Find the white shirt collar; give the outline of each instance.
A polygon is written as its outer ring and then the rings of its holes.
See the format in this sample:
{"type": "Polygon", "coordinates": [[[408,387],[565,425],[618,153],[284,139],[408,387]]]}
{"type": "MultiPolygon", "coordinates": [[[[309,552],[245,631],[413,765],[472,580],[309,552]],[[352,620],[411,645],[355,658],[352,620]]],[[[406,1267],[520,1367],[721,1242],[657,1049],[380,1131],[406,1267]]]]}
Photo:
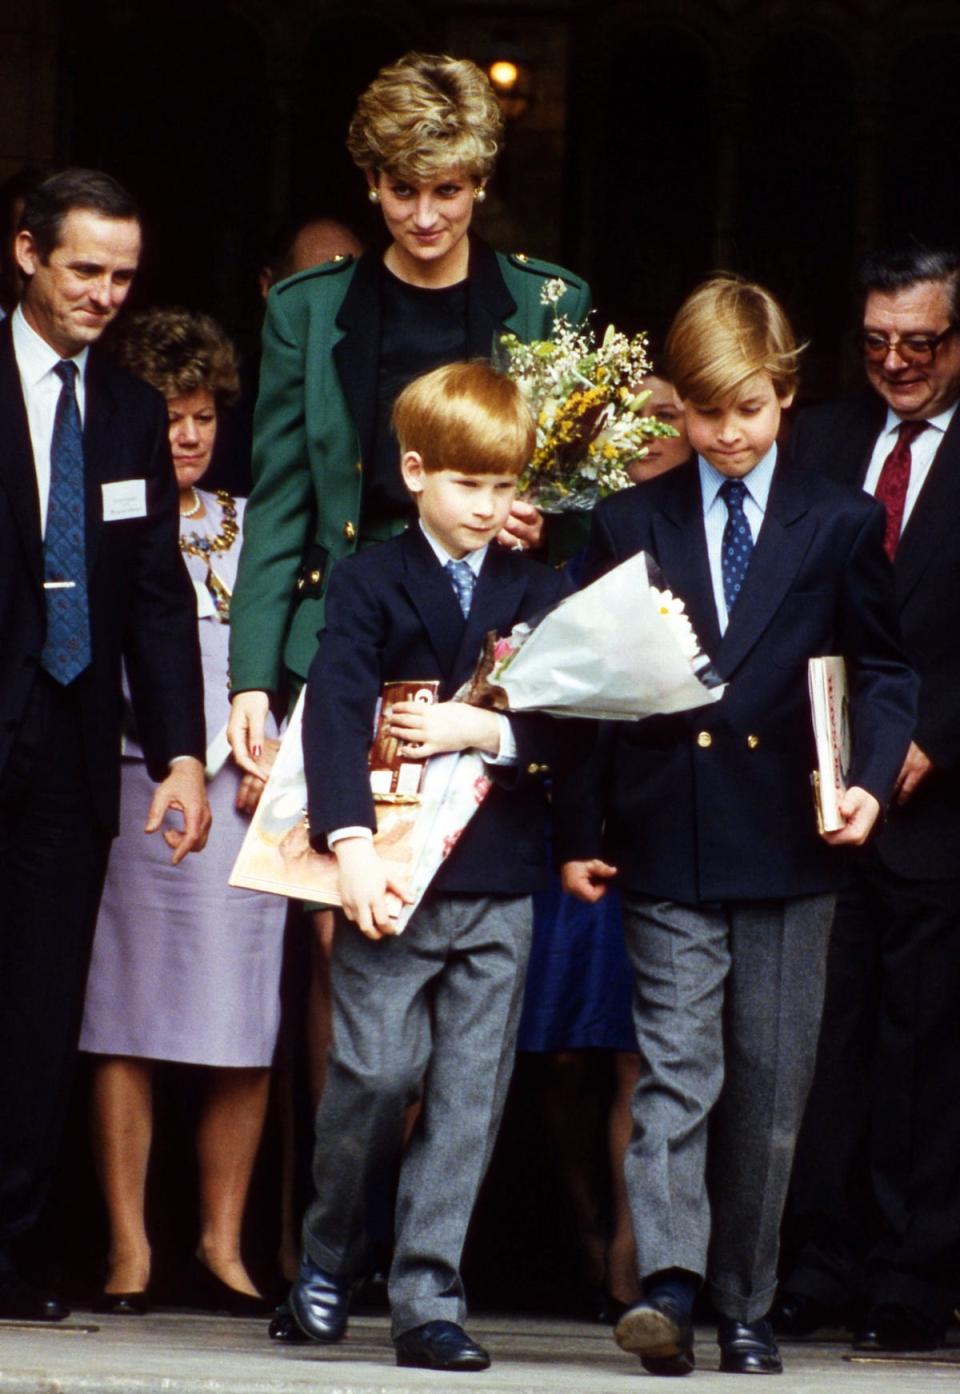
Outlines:
{"type": "MultiPolygon", "coordinates": [[[[769,451],[747,475],[741,477],[748,493],[761,511],[765,513],[777,458],[777,445],[775,441],[769,451]]],[[[715,502],[721,487],[728,477],[723,475],[717,470],[703,456],[697,455],[704,511],[708,512],[715,502]]]]}
{"type": "MultiPolygon", "coordinates": [[[[21,378],[27,386],[33,386],[54,369],[61,360],[61,355],[38,334],[28,322],[23,312],[22,305],[18,304],[11,318],[11,328],[15,355],[21,378]]],[[[72,356],[70,360],[76,363],[81,377],[84,375],[89,349],[85,347],[77,354],[72,356]]]]}
{"type": "MultiPolygon", "coordinates": [[[[929,425],[942,433],[946,432],[955,413],[960,405],[960,400],[936,415],[924,418],[929,425]]],[[[904,421],[888,405],[884,430],[884,434],[893,434],[904,421]]]]}
{"type": "MultiPolygon", "coordinates": [[[[446,567],[447,563],[454,559],[451,555],[430,533],[424,525],[422,519],[418,519],[418,525],[441,566],[446,567]]],[[[474,551],[467,553],[462,560],[466,561],[476,576],[479,576],[489,545],[489,543],[474,551]]]]}

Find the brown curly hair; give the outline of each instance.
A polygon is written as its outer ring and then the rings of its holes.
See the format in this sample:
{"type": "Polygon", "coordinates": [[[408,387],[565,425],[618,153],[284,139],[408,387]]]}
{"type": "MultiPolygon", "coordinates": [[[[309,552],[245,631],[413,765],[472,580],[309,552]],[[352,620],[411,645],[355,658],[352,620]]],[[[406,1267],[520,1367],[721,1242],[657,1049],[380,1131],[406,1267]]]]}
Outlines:
{"type": "Polygon", "coordinates": [[[116,342],[114,350],[117,360],[123,367],[161,392],[167,400],[201,390],[209,391],[220,404],[235,401],[240,385],[235,349],[222,328],[208,315],[178,307],[148,309],[131,317],[116,342]]]}
{"type": "Polygon", "coordinates": [[[446,169],[459,167],[478,182],[491,176],[502,141],[504,119],[493,88],[483,71],[472,61],[443,55],[408,52],[396,62],[383,68],[359,99],[348,130],[347,148],[356,166],[416,180],[430,180],[446,169]]]}

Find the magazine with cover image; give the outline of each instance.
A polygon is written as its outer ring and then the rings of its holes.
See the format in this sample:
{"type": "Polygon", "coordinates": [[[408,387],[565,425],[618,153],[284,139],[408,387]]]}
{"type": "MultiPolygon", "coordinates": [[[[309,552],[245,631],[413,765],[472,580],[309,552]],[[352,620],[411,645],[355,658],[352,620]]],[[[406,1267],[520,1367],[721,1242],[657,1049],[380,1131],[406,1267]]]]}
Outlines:
{"type": "MultiPolygon", "coordinates": [[[[384,684],[370,756],[370,775],[377,827],[372,841],[389,872],[405,882],[412,902],[409,906],[390,896],[397,933],[403,929],[425,890],[491,786],[482,757],[470,751],[435,756],[425,761],[402,760],[398,746],[386,729],[389,707],[398,700],[436,702],[439,683],[432,680],[384,684]]],[[[336,856],[311,848],[301,734],[304,696],[302,692],[230,877],[230,884],[334,906],[341,904],[336,856]]]]}

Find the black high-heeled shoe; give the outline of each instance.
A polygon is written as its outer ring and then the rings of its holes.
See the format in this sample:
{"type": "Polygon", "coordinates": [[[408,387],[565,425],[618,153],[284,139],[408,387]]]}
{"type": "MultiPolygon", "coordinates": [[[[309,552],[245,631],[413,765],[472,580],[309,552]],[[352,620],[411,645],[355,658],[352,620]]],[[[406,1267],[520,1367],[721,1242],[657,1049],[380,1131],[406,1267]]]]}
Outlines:
{"type": "Polygon", "coordinates": [[[135,1316],[145,1316],[149,1310],[149,1298],[146,1290],[119,1292],[109,1292],[102,1290],[91,1304],[91,1312],[100,1315],[135,1316]]]}
{"type": "Polygon", "coordinates": [[[190,1303],[209,1311],[239,1317],[260,1317],[269,1315],[274,1309],[274,1304],[262,1297],[241,1292],[222,1280],[199,1259],[195,1257],[192,1266],[190,1286],[190,1303]]]}

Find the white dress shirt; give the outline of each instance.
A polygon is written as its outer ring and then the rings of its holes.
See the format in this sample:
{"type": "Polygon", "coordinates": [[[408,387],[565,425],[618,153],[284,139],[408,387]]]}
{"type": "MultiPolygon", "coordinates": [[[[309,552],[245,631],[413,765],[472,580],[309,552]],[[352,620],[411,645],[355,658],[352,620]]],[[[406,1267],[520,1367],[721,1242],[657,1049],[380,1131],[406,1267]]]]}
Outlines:
{"type": "MultiPolygon", "coordinates": [[[[927,419],[928,427],[911,442],[911,467],[901,526],[901,536],[927,477],[935,455],[959,403],[955,403],[944,411],[927,419]]],[[[885,424],[876,441],[863,485],[866,492],[875,495],[883,465],[897,442],[897,430],[903,421],[889,406],[885,424]]]]}
{"type": "MultiPolygon", "coordinates": [[[[60,355],[29,325],[23,313],[22,306],[18,305],[14,311],[11,320],[13,347],[26,409],[34,460],[41,519],[41,534],[45,535],[51,468],[50,459],[55,413],[63,385],[53,369],[62,361],[60,355]]],[[[70,359],[77,364],[76,393],[81,423],[85,420],[85,371],[89,350],[85,348],[70,359]]]]}
{"type": "MultiPolygon", "coordinates": [[[[709,567],[720,633],[724,635],[728,622],[728,613],[724,593],[722,573],[722,538],[728,515],[727,506],[719,491],[728,476],[724,476],[699,454],[698,461],[709,567]]],[[[746,490],[743,507],[756,545],[764,518],[777,457],[777,447],[775,442],[768,452],[742,480],[746,490]]]]}

